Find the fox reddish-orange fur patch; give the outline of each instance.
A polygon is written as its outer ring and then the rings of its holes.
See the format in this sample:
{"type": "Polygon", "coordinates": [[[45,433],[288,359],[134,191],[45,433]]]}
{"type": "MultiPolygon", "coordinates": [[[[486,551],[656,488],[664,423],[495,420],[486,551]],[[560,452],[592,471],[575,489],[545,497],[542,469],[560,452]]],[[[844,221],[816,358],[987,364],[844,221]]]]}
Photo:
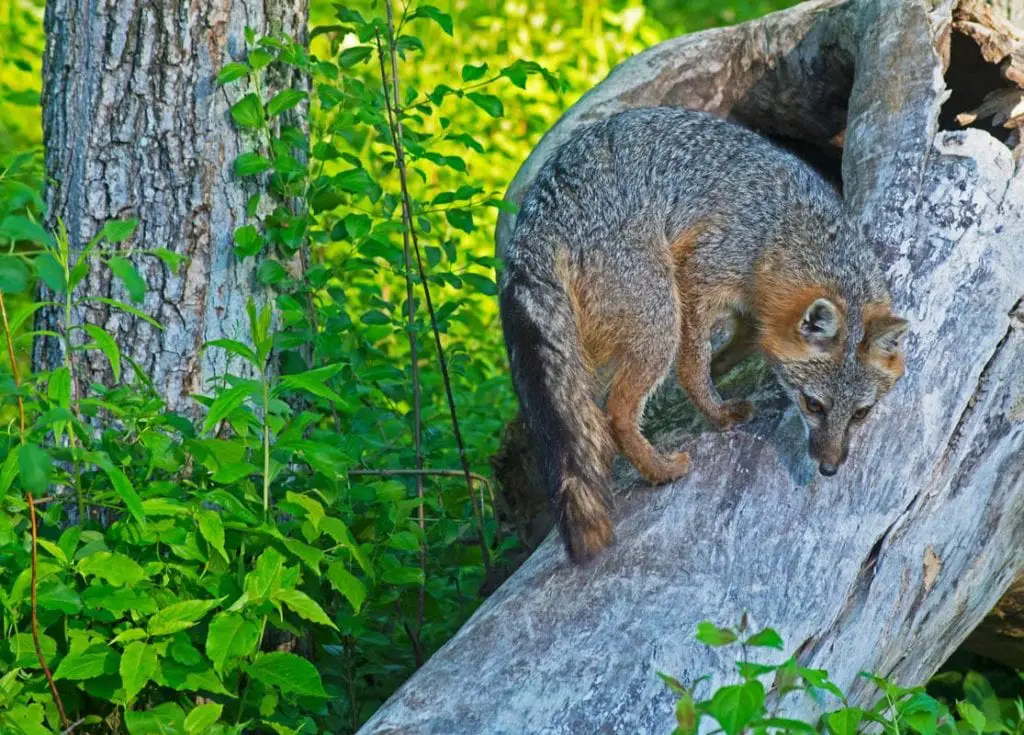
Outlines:
{"type": "Polygon", "coordinates": [[[843,325],[836,343],[838,349],[842,349],[842,332],[845,328],[846,301],[822,284],[792,284],[766,275],[755,288],[754,304],[761,330],[760,344],[765,353],[777,360],[802,360],[812,356],[812,347],[800,336],[799,328],[808,307],[816,300],[824,298],[835,304],[840,313],[843,325]]]}
{"type": "Polygon", "coordinates": [[[895,378],[901,377],[905,371],[905,362],[902,354],[899,350],[889,353],[876,349],[873,345],[873,340],[882,328],[890,325],[896,318],[892,312],[890,300],[867,303],[863,308],[863,317],[865,328],[864,337],[858,349],[863,359],[876,367],[889,373],[895,378]]]}

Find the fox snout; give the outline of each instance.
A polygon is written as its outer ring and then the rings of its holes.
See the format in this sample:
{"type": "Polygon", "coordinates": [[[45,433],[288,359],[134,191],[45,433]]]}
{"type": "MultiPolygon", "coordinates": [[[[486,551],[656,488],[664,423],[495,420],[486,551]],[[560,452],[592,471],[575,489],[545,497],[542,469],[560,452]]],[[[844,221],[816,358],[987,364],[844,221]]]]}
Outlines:
{"type": "Polygon", "coordinates": [[[816,437],[812,434],[809,449],[809,454],[811,458],[818,462],[819,473],[828,477],[834,476],[838,471],[841,465],[846,461],[848,454],[848,437],[844,437],[838,441],[820,441],[828,437],[816,437]]]}

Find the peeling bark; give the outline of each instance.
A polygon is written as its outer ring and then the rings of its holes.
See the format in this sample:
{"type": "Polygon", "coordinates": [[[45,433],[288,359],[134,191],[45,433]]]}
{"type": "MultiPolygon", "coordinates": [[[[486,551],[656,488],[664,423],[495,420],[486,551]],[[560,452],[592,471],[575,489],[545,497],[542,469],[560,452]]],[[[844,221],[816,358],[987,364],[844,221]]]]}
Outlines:
{"type": "MultiPolygon", "coordinates": [[[[733,680],[733,658],[692,642],[698,621],[734,622],[747,610],[756,624],[776,626],[804,665],[827,669],[858,706],[875,696],[858,672],[872,670],[904,684],[919,684],[938,668],[992,608],[1024,567],[1024,169],[992,129],[944,124],[969,109],[957,105],[960,32],[953,27],[953,0],[854,0],[808,3],[755,22],[671,40],[627,61],[562,117],[531,155],[509,189],[508,198],[518,202],[545,157],[578,126],[626,108],[654,104],[680,104],[713,111],[817,151],[825,168],[841,166],[845,199],[886,266],[898,311],[913,321],[906,347],[908,374],[859,433],[848,463],[836,478],[822,479],[807,458],[803,424],[762,363],[751,360],[722,384],[724,397],[751,396],[760,411],[752,424],[724,434],[710,432],[673,385],[651,402],[646,431],[663,450],[685,448],[692,454],[692,473],[652,492],[623,461],[616,467],[618,543],[588,568],[571,567],[558,540],[550,536],[468,622],[365,726],[362,733],[667,733],[673,728],[672,697],[655,675],[664,670],[687,682],[709,672],[715,685],[733,680]]],[[[804,700],[792,703],[786,715],[813,718],[825,704],[804,700]]],[[[497,233],[499,255],[510,235],[514,216],[502,216],[497,233]]],[[[1014,84],[996,70],[983,94],[1014,84]]],[[[516,465],[511,450],[498,459],[502,468],[516,465]]]]}
{"type": "MultiPolygon", "coordinates": [[[[235,179],[231,166],[237,154],[252,148],[253,141],[233,128],[228,109],[245,91],[240,84],[220,89],[214,79],[225,63],[245,58],[244,28],[251,27],[258,36],[275,30],[302,39],[306,33],[308,0],[215,0],[209,3],[124,1],[50,0],[46,7],[43,105],[49,223],[65,222],[72,249],[80,250],[108,219],[137,217],[140,225],[131,243],[133,250],[167,248],[189,259],[176,274],[153,257],[136,254],[131,258],[149,287],[142,309],[163,325],[163,332],[136,318],[98,303],[74,309],[73,324],[96,323],[115,337],[123,353],[138,363],[172,411],[187,408],[189,394],[209,388],[211,378],[229,372],[246,376],[252,368],[218,350],[199,352],[204,342],[217,338],[246,339],[245,303],[255,287],[255,259],[239,262],[232,253],[234,229],[244,223],[246,200],[256,189],[235,179]]],[[[77,381],[111,385],[114,379],[104,356],[96,350],[76,356],[77,381]]],[[[94,266],[77,294],[129,300],[106,267],[94,266]]],[[[62,349],[55,339],[38,342],[34,358],[40,370],[63,362],[62,349]]],[[[56,311],[42,311],[38,327],[54,330],[62,319],[56,311]]]]}

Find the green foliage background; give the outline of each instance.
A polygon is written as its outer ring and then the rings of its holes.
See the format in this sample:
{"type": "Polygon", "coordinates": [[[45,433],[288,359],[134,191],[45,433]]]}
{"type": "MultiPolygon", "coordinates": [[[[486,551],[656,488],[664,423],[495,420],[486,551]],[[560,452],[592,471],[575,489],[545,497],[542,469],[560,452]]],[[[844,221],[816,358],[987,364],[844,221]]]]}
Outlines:
{"type": "MultiPolygon", "coordinates": [[[[61,232],[43,230],[40,88],[43,0],[0,0],[0,285],[11,321],[21,380],[16,385],[5,348],[0,361],[0,732],[59,732],[62,717],[38,661],[30,629],[32,531],[27,493],[51,500],[38,506],[38,604],[42,651],[76,732],[352,732],[471,614],[519,546],[513,531],[498,524],[488,462],[514,409],[494,299],[493,230],[503,191],[537,140],[569,106],[626,57],[672,35],[758,16],[793,0],[446,1],[398,7],[397,52],[413,215],[474,483],[464,483],[421,279],[413,266],[415,317],[409,325],[399,177],[377,62],[376,33],[385,29],[380,3],[312,1],[310,49],[281,38],[246,38],[246,54],[224,69],[220,79],[249,150],[234,163],[236,177],[261,184],[245,225],[233,233],[238,258],[256,258],[270,304],[249,310],[246,342],[218,341],[205,349],[226,350],[253,364],[255,379],[228,375],[194,399],[207,409],[203,423],[170,412],[101,327],[62,322],[60,337],[68,355],[99,349],[124,381],[78,387],[73,359],[47,372],[31,372],[32,317],[45,293],[68,315],[90,268],[109,268],[122,285],[110,309],[145,314],[146,285],[135,268],[140,259],[157,258],[171,271],[182,265],[175,253],[134,247],[134,220],[108,222],[84,253],[71,248],[61,232]],[[416,336],[423,419],[423,464],[455,473],[423,478],[350,474],[353,470],[415,468],[409,332],[416,336]],[[298,70],[311,91],[270,89],[274,69],[298,70]],[[19,428],[17,397],[26,405],[26,430],[19,428]]],[[[762,691],[759,678],[792,671],[784,665],[739,668],[744,682],[701,699],[671,678],[682,733],[706,715],[731,732],[783,729],[853,734],[872,722],[891,732],[1023,732],[1018,676],[1005,672],[998,693],[976,675],[947,675],[950,704],[876,681],[892,706],[804,723],[768,723],[763,698],[734,695],[762,691]]],[[[824,672],[799,670],[799,689],[828,691],[824,672]]],[[[710,626],[701,640],[717,645],[734,641],[738,633],[710,626]]],[[[760,646],[781,647],[763,632],[760,646]]]]}

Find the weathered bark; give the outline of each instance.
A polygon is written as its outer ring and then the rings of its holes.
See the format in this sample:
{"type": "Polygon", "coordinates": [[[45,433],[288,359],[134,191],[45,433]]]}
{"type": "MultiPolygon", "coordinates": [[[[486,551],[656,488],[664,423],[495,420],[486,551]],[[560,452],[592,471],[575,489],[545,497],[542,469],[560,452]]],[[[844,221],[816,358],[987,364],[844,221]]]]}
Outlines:
{"type": "MultiPolygon", "coordinates": [[[[73,249],[80,249],[109,219],[137,217],[140,225],[131,243],[134,249],[167,248],[189,259],[176,274],[153,257],[136,255],[131,258],[149,285],[143,309],[165,327],[161,331],[136,318],[98,303],[74,310],[73,322],[98,324],[115,337],[123,353],[138,363],[173,411],[186,407],[188,394],[208,388],[207,379],[228,372],[245,375],[250,368],[218,349],[199,353],[204,342],[219,338],[246,339],[245,303],[255,287],[255,259],[240,261],[232,254],[233,231],[244,222],[246,200],[256,189],[235,179],[231,165],[238,154],[253,147],[251,139],[233,129],[229,106],[247,91],[240,85],[219,89],[214,79],[226,62],[245,59],[244,28],[251,27],[258,36],[272,31],[305,37],[309,0],[215,0],[205,3],[124,1],[50,0],[46,7],[43,105],[47,172],[52,181],[46,190],[50,223],[65,222],[73,249]]],[[[129,300],[108,269],[96,265],[80,289],[80,294],[129,300]]],[[[76,359],[78,382],[112,383],[110,369],[101,353],[92,350],[76,359]]],[[[35,355],[40,369],[61,362],[61,346],[54,340],[41,340],[35,355]]],[[[52,329],[60,320],[56,311],[41,314],[41,327],[52,329]]]]}
{"type": "MultiPolygon", "coordinates": [[[[709,433],[674,385],[652,403],[647,431],[663,449],[684,447],[693,455],[693,473],[670,486],[651,492],[624,463],[617,468],[617,544],[588,568],[572,568],[556,538],[550,537],[468,622],[365,726],[364,733],[663,733],[673,727],[671,696],[654,673],[666,671],[687,682],[709,672],[714,686],[733,677],[733,659],[692,642],[692,633],[701,619],[734,623],[746,609],[757,623],[777,627],[803,664],[827,669],[858,705],[875,696],[858,672],[872,670],[906,684],[923,682],[972,631],[1024,567],[1024,204],[1024,169],[990,129],[944,130],[939,121],[967,110],[943,110],[947,80],[956,80],[952,0],[854,0],[808,3],[750,24],[671,40],[626,62],[563,117],[532,154],[510,188],[509,197],[518,201],[545,157],[577,126],[632,106],[668,103],[708,109],[823,150],[825,167],[841,141],[844,195],[861,224],[866,246],[876,246],[887,268],[898,311],[913,321],[906,347],[908,374],[861,430],[848,465],[833,479],[820,478],[807,458],[802,423],[761,362],[752,361],[723,383],[725,395],[751,395],[760,412],[752,424],[725,434],[709,433]]],[[[806,699],[792,703],[789,715],[814,716],[823,705],[806,699]]],[[[509,237],[513,217],[504,217],[497,232],[499,254],[509,237]]]]}
{"type": "Polygon", "coordinates": [[[975,653],[988,657],[1019,670],[1024,670],[1024,575],[1021,575],[1013,584],[996,606],[964,643],[964,648],[975,653]]]}

